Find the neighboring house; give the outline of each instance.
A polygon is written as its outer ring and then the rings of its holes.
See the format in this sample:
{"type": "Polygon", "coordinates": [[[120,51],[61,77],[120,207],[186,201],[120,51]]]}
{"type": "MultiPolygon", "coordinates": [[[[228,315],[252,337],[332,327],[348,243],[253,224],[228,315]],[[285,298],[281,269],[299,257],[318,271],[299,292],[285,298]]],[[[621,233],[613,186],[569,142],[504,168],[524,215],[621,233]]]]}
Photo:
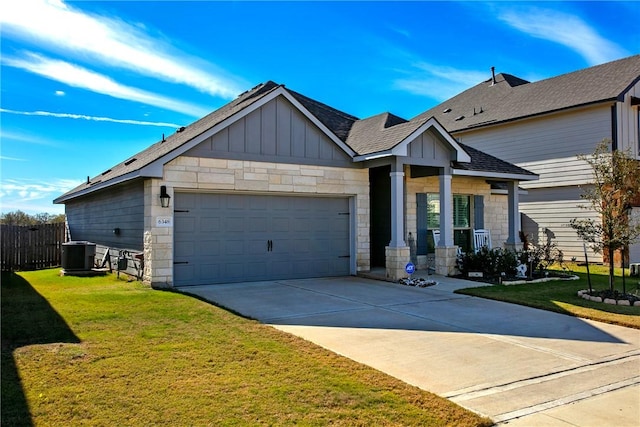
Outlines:
{"type": "MultiPolygon", "coordinates": [[[[524,182],[520,186],[528,192],[519,199],[523,231],[538,243],[550,238],[563,250],[566,261],[573,257],[584,261],[583,244],[569,224],[571,218],[596,217],[596,212],[578,209],[583,186],[591,182],[591,167],[576,158],[577,154],[591,154],[602,139],[611,139],[614,149],[628,150],[632,156],[640,159],[639,125],[640,85],[640,54],[631,57],[532,83],[508,74],[498,74],[412,119],[420,121],[434,116],[457,141],[537,173],[540,180],[524,182]]],[[[640,262],[640,241],[630,248],[631,262],[640,262]]],[[[602,256],[589,252],[589,260],[603,261],[602,256]]],[[[640,215],[640,206],[634,206],[634,215],[640,215]]]]}
{"type": "Polygon", "coordinates": [[[472,228],[490,229],[494,246],[519,245],[518,183],[538,179],[533,173],[455,141],[434,117],[408,121],[388,113],[360,120],[270,81],[241,94],[237,99],[57,198],[54,203],[64,203],[72,239],[90,241],[98,244],[98,261],[107,248],[113,257],[125,251],[143,258],[142,279],[158,287],[356,274],[377,267],[386,267],[387,276],[394,280],[405,276],[405,265],[413,254],[421,266],[425,266],[427,254],[435,252],[436,271],[444,275],[454,272],[457,244],[469,250],[472,228]],[[427,228],[439,228],[441,239],[435,249],[427,228]],[[170,207],[162,207],[160,196],[163,192],[170,196],[170,207]],[[410,252],[410,242],[416,241],[416,254],[410,252]]]}

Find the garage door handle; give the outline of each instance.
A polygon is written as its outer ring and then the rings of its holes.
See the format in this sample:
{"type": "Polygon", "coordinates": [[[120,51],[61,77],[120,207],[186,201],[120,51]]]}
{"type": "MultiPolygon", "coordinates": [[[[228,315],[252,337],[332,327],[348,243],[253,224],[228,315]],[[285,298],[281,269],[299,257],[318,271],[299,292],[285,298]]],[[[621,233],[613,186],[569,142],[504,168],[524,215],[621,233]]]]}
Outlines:
{"type": "Polygon", "coordinates": [[[267,251],[269,252],[273,250],[273,244],[272,240],[268,240],[267,243],[267,251]]]}
{"type": "Polygon", "coordinates": [[[182,261],[180,262],[174,262],[174,265],[179,264],[187,264],[190,262],[186,261],[182,261]]]}

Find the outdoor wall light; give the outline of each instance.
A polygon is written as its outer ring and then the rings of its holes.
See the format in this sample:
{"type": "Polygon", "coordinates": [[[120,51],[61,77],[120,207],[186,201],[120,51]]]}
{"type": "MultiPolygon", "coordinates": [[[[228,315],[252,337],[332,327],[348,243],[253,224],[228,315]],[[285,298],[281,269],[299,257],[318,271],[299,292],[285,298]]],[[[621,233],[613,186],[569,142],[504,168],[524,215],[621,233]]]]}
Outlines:
{"type": "Polygon", "coordinates": [[[165,187],[164,185],[160,187],[160,197],[161,205],[164,209],[165,208],[169,207],[170,201],[170,196],[167,192],[166,185],[165,187]]]}

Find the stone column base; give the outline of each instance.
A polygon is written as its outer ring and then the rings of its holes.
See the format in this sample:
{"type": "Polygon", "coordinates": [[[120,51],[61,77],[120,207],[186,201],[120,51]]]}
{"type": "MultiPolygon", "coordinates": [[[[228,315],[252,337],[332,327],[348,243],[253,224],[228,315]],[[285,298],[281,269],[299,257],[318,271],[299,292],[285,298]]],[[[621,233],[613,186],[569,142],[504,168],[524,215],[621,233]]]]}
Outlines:
{"type": "Polygon", "coordinates": [[[455,275],[457,272],[457,267],[456,263],[457,259],[457,253],[458,247],[454,246],[446,247],[439,246],[435,248],[435,270],[436,274],[447,276],[455,275]]]}
{"type": "Polygon", "coordinates": [[[514,243],[505,242],[504,245],[504,249],[512,251],[521,251],[523,248],[523,244],[520,242],[514,244],[514,243]]]}
{"type": "Polygon", "coordinates": [[[408,276],[405,270],[406,264],[410,262],[410,247],[391,247],[387,246],[385,249],[386,279],[393,281],[397,281],[408,276]]]}

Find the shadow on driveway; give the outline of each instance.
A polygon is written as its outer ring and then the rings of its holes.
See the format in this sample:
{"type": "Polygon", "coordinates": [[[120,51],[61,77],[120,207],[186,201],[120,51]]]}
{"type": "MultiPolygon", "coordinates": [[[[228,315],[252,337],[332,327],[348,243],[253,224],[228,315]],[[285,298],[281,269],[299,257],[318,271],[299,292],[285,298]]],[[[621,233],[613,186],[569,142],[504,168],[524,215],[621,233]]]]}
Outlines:
{"type": "Polygon", "coordinates": [[[626,343],[621,339],[595,327],[579,318],[513,304],[456,294],[444,287],[415,288],[356,277],[329,278],[198,286],[182,288],[182,292],[198,296],[249,318],[276,325],[288,325],[407,330],[469,333],[609,343],[626,343]]]}

